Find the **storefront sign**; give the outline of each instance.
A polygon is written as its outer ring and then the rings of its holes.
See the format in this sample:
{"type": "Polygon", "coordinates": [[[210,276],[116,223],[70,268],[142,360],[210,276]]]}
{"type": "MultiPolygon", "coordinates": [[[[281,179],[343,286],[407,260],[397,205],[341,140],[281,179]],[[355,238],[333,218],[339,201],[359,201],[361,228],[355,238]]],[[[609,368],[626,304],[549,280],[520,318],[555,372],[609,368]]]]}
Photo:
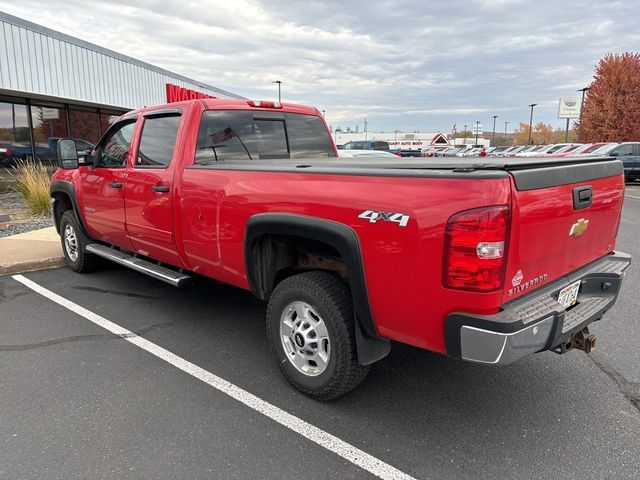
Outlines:
{"type": "Polygon", "coordinates": [[[52,108],[42,107],[42,119],[45,120],[55,120],[59,119],[59,109],[55,108],[52,108]]]}
{"type": "Polygon", "coordinates": [[[182,87],[175,85],[166,83],[167,103],[171,103],[195,99],[207,99],[218,98],[213,96],[182,87]]]}
{"type": "Polygon", "coordinates": [[[581,103],[581,97],[564,97],[560,98],[558,118],[561,119],[576,119],[580,117],[581,103]]]}

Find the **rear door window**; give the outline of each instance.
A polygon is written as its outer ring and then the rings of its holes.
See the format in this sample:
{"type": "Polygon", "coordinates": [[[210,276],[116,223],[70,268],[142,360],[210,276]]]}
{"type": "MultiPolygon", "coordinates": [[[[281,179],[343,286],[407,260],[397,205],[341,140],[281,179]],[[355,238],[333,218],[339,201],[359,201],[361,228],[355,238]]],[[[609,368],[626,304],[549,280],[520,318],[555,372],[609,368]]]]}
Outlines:
{"type": "Polygon", "coordinates": [[[181,117],[178,115],[172,115],[168,116],[162,116],[145,118],[137,156],[135,164],[135,168],[166,168],[170,163],[172,159],[179,125],[181,117]]]}
{"type": "Polygon", "coordinates": [[[206,111],[201,118],[195,157],[195,165],[210,165],[220,162],[251,160],[302,158],[326,158],[335,156],[331,140],[322,120],[318,116],[281,113],[275,112],[236,111],[206,111]]]}

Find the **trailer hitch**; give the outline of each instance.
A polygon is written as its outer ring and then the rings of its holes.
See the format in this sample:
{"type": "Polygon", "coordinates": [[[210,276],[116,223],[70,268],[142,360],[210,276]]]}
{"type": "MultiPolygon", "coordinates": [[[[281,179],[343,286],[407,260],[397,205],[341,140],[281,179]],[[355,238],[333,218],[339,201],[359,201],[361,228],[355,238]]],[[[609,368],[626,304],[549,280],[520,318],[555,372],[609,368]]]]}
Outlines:
{"type": "Polygon", "coordinates": [[[596,345],[596,337],[592,334],[590,334],[588,328],[586,327],[580,331],[573,336],[571,340],[573,347],[578,349],[583,350],[588,353],[595,351],[596,345]]]}
{"type": "Polygon", "coordinates": [[[554,353],[562,354],[575,348],[576,349],[582,350],[588,353],[595,351],[596,345],[596,336],[590,333],[587,327],[586,327],[581,330],[572,336],[570,340],[552,349],[554,353]]]}

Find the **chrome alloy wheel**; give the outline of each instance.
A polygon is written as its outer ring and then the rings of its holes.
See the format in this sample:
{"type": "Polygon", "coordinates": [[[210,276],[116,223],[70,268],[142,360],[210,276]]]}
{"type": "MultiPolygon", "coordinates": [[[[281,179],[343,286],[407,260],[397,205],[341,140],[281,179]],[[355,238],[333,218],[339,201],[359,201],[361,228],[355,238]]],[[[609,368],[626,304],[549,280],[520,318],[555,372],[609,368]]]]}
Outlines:
{"type": "Polygon", "coordinates": [[[326,370],[330,357],[330,345],[327,328],[323,320],[309,304],[299,301],[294,301],[284,309],[280,319],[280,337],[287,358],[297,370],[305,375],[313,377],[320,375],[326,370]]]}
{"type": "Polygon", "coordinates": [[[66,252],[69,258],[72,262],[76,262],[78,258],[78,241],[76,233],[72,225],[67,223],[64,230],[64,243],[66,252]]]}

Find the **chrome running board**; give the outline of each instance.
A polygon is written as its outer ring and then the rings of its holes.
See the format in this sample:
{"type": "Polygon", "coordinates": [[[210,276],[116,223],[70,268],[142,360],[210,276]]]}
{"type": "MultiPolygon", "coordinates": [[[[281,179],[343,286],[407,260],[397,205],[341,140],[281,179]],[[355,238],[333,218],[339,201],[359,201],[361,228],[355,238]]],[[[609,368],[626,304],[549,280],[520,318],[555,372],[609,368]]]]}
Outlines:
{"type": "Polygon", "coordinates": [[[140,258],[130,255],[118,250],[99,244],[93,243],[86,246],[85,250],[90,253],[94,254],[164,282],[177,287],[184,287],[191,283],[192,278],[184,274],[140,258]]]}

